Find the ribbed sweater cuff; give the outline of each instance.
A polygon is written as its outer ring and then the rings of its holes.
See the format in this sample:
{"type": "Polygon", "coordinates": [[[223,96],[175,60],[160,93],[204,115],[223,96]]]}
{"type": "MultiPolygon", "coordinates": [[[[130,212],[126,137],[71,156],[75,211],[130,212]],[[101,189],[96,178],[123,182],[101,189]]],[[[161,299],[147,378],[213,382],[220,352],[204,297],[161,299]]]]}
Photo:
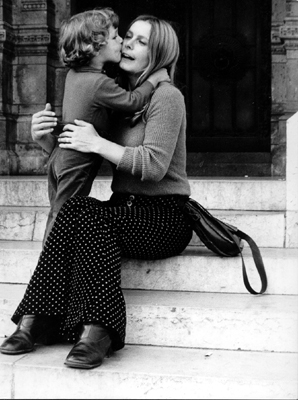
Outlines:
{"type": "Polygon", "coordinates": [[[130,173],[132,173],[132,167],[133,163],[132,163],[134,152],[134,148],[130,147],[125,147],[124,153],[117,166],[117,168],[118,170],[130,173]]]}

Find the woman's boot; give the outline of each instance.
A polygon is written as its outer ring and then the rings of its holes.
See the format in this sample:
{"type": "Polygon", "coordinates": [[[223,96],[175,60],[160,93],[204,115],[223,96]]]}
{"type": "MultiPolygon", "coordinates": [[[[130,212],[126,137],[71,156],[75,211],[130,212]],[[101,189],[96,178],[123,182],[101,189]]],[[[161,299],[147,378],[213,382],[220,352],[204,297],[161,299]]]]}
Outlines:
{"type": "Polygon", "coordinates": [[[74,346],[68,355],[65,361],[65,365],[76,368],[81,368],[88,369],[100,366],[102,363],[105,356],[109,356],[111,349],[111,339],[108,332],[105,328],[98,324],[87,324],[83,325],[82,332],[79,340],[74,346]]]}
{"type": "Polygon", "coordinates": [[[29,315],[25,315],[21,317],[17,327],[16,331],[3,342],[0,348],[0,351],[5,354],[9,354],[13,355],[25,353],[30,352],[34,349],[34,345],[38,339],[43,340],[45,344],[52,344],[54,341],[53,336],[51,340],[49,339],[50,335],[49,334],[53,332],[54,328],[58,329],[57,320],[55,317],[41,316],[29,315]]]}

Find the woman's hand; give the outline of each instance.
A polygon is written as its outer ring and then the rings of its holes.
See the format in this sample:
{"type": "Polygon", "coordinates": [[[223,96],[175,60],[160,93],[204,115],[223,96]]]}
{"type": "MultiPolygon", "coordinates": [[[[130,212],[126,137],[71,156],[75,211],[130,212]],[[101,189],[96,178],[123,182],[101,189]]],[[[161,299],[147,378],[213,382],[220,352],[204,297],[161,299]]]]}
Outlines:
{"type": "Polygon", "coordinates": [[[44,136],[52,132],[54,127],[57,123],[57,119],[54,112],[52,111],[51,110],[51,104],[47,103],[44,110],[38,112],[34,114],[33,113],[31,124],[31,134],[34,141],[38,141],[44,138],[44,136]]]}
{"type": "Polygon", "coordinates": [[[92,124],[79,120],[75,120],[76,125],[72,124],[68,124],[63,128],[63,132],[58,136],[59,147],[66,149],[70,149],[86,153],[98,153],[101,138],[97,132],[94,128],[92,124]]]}
{"type": "Polygon", "coordinates": [[[110,141],[100,136],[94,128],[92,124],[79,120],[75,120],[75,124],[69,124],[65,125],[63,133],[60,134],[58,138],[59,148],[70,149],[86,153],[96,153],[109,161],[117,165],[123,156],[125,149],[124,147],[110,141]]]}
{"type": "Polygon", "coordinates": [[[150,75],[147,80],[154,86],[154,88],[161,82],[171,82],[171,80],[165,67],[160,69],[150,75]]]}

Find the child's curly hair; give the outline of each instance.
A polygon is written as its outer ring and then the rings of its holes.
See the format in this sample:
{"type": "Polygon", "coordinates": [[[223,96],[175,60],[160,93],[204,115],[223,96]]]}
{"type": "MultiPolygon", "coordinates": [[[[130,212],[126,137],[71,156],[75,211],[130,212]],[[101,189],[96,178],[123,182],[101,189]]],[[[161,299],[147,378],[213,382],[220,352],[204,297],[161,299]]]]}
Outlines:
{"type": "Polygon", "coordinates": [[[75,68],[89,65],[90,61],[96,54],[102,46],[106,44],[106,40],[109,35],[109,31],[110,25],[118,29],[119,21],[119,17],[111,8],[107,7],[108,8],[97,8],[93,10],[80,13],[73,16],[68,20],[62,22],[60,29],[59,42],[59,55],[62,62],[69,68],[75,68]]]}

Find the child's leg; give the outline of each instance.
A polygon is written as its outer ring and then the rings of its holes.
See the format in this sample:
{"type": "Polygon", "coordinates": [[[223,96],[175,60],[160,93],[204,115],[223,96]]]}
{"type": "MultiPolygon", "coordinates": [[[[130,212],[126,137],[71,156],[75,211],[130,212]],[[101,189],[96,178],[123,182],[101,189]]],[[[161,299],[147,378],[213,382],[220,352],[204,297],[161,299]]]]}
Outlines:
{"type": "Polygon", "coordinates": [[[58,149],[57,146],[53,151],[49,160],[48,165],[48,194],[50,205],[50,210],[48,214],[45,230],[43,240],[43,246],[44,246],[46,239],[47,236],[50,231],[55,219],[53,215],[53,207],[55,203],[57,191],[57,183],[58,185],[57,178],[55,172],[55,161],[58,149]]]}
{"type": "Polygon", "coordinates": [[[78,151],[60,149],[58,148],[56,153],[52,159],[49,168],[49,195],[51,208],[49,213],[43,240],[44,245],[47,237],[51,230],[58,213],[66,200],[75,195],[88,196],[91,190],[93,182],[97,174],[99,168],[102,162],[102,158],[99,156],[94,154],[77,152],[78,151]]]}

